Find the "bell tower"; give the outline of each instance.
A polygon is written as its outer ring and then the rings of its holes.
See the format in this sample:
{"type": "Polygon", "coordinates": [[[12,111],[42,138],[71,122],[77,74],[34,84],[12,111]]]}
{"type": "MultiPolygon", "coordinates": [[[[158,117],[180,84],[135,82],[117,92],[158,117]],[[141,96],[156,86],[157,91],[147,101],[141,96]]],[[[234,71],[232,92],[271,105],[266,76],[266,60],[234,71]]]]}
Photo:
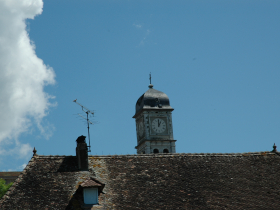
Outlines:
{"type": "Polygon", "coordinates": [[[176,153],[175,144],[176,140],[173,139],[172,113],[170,113],[174,110],[170,105],[169,99],[166,94],[153,88],[151,83],[148,90],[137,100],[136,105],[136,111],[134,117],[136,122],[137,144],[136,148],[137,150],[137,154],[165,153],[176,153]]]}

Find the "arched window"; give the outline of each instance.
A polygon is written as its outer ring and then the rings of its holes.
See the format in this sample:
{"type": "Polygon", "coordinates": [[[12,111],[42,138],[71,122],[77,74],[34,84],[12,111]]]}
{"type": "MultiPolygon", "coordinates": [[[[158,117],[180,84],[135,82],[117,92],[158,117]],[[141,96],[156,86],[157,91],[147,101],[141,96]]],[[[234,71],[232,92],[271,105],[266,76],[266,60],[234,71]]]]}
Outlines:
{"type": "Polygon", "coordinates": [[[158,149],[154,149],[153,152],[154,153],[159,153],[159,150],[158,149]]]}
{"type": "Polygon", "coordinates": [[[169,153],[169,150],[168,149],[164,149],[163,152],[164,153],[169,153]]]}

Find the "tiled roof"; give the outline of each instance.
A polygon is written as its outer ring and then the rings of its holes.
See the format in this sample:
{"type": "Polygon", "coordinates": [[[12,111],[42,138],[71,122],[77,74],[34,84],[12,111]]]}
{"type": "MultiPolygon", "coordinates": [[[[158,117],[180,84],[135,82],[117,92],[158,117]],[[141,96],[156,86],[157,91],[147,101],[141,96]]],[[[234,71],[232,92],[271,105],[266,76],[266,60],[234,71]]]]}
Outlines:
{"type": "Polygon", "coordinates": [[[280,153],[264,152],[257,153],[225,154],[185,154],[131,155],[99,156],[89,156],[89,171],[77,171],[76,156],[34,156],[10,189],[0,202],[0,209],[79,209],[82,201],[82,194],[81,185],[86,183],[89,178],[105,184],[103,192],[99,194],[99,204],[91,209],[216,209],[280,209],[280,153]]]}
{"type": "Polygon", "coordinates": [[[102,185],[102,184],[92,178],[89,178],[85,180],[80,186],[85,187],[101,187],[102,185]]]}
{"type": "Polygon", "coordinates": [[[0,177],[4,177],[9,176],[14,177],[12,176],[16,177],[19,176],[21,172],[0,172],[0,177]]]}

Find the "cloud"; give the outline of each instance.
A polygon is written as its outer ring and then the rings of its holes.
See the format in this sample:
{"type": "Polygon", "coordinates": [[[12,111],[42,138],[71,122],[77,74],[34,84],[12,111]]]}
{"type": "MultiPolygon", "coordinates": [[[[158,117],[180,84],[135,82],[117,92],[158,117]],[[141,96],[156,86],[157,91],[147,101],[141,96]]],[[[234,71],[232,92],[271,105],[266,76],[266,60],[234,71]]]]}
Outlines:
{"type": "Polygon", "coordinates": [[[141,27],[142,29],[142,25],[138,24],[133,24],[133,26],[140,29],[141,27]]]}
{"type": "Polygon", "coordinates": [[[23,170],[27,165],[28,164],[23,164],[19,167],[17,167],[21,170],[23,170]]]}
{"type": "MultiPolygon", "coordinates": [[[[38,58],[35,52],[35,44],[31,42],[26,29],[26,19],[34,19],[35,16],[42,13],[43,4],[43,0],[1,0],[0,3],[0,120],[0,144],[6,144],[8,140],[14,139],[15,147],[10,151],[17,152],[21,156],[26,156],[31,148],[29,144],[21,144],[17,139],[22,132],[27,132],[34,122],[43,134],[45,130],[41,123],[42,119],[46,116],[48,110],[51,105],[49,101],[52,97],[44,92],[44,86],[55,83],[55,74],[52,68],[45,65],[42,59],[38,58]]],[[[2,154],[6,152],[1,149],[2,154]]]]}
{"type": "Polygon", "coordinates": [[[144,45],[146,41],[146,37],[147,38],[151,31],[148,29],[147,28],[144,38],[140,41],[139,46],[142,45],[144,45]]]}
{"type": "Polygon", "coordinates": [[[144,32],[145,33],[143,38],[142,39],[139,44],[139,46],[144,45],[148,36],[151,32],[149,29],[145,30],[145,29],[141,27],[143,26],[139,24],[135,24],[135,23],[132,25],[138,29],[141,29],[141,30],[143,34],[143,30],[144,32]]]}
{"type": "Polygon", "coordinates": [[[4,172],[9,171],[7,172],[16,171],[22,171],[27,165],[28,164],[23,164],[15,168],[6,170],[2,170],[2,172],[4,172]]]}

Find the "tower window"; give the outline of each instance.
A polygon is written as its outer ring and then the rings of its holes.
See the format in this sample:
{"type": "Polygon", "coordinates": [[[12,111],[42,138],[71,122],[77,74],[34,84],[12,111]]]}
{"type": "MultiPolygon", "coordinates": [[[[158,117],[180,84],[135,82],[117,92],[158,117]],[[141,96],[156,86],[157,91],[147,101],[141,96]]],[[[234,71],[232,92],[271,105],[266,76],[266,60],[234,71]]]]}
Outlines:
{"type": "Polygon", "coordinates": [[[159,153],[159,150],[158,149],[154,149],[153,152],[154,153],[159,153]]]}
{"type": "Polygon", "coordinates": [[[169,153],[169,150],[168,149],[164,149],[163,152],[164,153],[169,153]]]}

